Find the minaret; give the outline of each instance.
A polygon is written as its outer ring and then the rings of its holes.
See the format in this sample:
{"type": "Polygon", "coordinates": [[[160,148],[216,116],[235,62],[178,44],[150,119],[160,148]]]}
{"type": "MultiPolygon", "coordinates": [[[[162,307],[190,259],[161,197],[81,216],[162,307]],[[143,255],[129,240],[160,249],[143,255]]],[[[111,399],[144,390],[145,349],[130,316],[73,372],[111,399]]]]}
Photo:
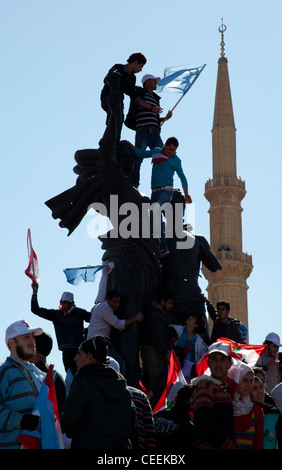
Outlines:
{"type": "Polygon", "coordinates": [[[213,170],[213,178],[207,181],[205,187],[205,197],[210,203],[210,244],[213,252],[222,266],[222,270],[212,273],[203,267],[202,271],[208,282],[208,298],[216,306],[217,301],[224,300],[230,303],[231,311],[230,316],[238,318],[248,329],[247,285],[246,280],[252,272],[252,257],[242,251],[242,224],[241,215],[242,211],[241,202],[246,193],[244,181],[237,177],[236,162],[236,134],[228,70],[228,63],[225,53],[224,33],[227,27],[223,24],[218,28],[221,35],[221,56],[218,61],[218,70],[212,136],[213,170]]]}

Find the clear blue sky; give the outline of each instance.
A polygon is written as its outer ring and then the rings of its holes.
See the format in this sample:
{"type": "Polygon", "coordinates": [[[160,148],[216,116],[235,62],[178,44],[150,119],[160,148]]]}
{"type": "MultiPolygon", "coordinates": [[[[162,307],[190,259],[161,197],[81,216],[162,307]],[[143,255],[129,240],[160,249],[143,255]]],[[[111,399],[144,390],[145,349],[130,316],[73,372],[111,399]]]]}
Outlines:
{"type": "MultiPolygon", "coordinates": [[[[100,277],[95,282],[74,287],[67,283],[63,268],[99,264],[103,253],[99,241],[89,237],[86,231],[92,216],[87,216],[71,236],[67,238],[67,231],[59,227],[44,202],[75,183],[73,155],[77,149],[97,147],[105,126],[105,114],[100,107],[99,96],[105,74],[115,62],[124,62],[132,52],[142,51],[148,60],[143,72],[162,76],[167,66],[207,64],[200,77],[176,109],[172,119],[162,127],[163,139],[175,135],[180,140],[179,155],[189,182],[190,190],[196,209],[196,231],[209,239],[209,205],[204,196],[205,182],[212,177],[212,127],[216,80],[221,37],[218,31],[222,18],[227,27],[225,40],[237,136],[237,173],[246,183],[247,194],[243,202],[243,250],[253,256],[254,269],[248,281],[249,334],[251,344],[261,344],[269,331],[276,331],[282,337],[280,301],[282,255],[281,250],[281,103],[281,1],[242,1],[232,2],[203,0],[199,2],[181,0],[174,4],[166,0],[160,3],[127,0],[100,2],[92,0],[12,0],[1,4],[0,27],[1,94],[1,214],[2,220],[1,241],[1,326],[0,361],[5,360],[8,351],[4,343],[5,330],[14,320],[25,319],[35,326],[42,326],[54,338],[54,348],[49,360],[63,372],[52,323],[36,318],[30,311],[31,282],[24,273],[28,263],[26,243],[27,229],[31,229],[33,244],[39,260],[40,273],[39,304],[50,309],[58,306],[61,294],[65,289],[74,292],[76,304],[87,309],[92,309],[100,277]]],[[[150,195],[150,164],[147,160],[142,167],[140,190],[150,195]]],[[[165,114],[181,96],[171,93],[162,93],[162,104],[165,114]]],[[[134,143],[134,132],[123,127],[122,137],[134,143]]],[[[203,277],[200,281],[204,294],[207,283],[203,277]]],[[[141,83],[142,71],[137,77],[137,84],[141,83]]],[[[176,177],[175,186],[180,186],[176,177]]]]}

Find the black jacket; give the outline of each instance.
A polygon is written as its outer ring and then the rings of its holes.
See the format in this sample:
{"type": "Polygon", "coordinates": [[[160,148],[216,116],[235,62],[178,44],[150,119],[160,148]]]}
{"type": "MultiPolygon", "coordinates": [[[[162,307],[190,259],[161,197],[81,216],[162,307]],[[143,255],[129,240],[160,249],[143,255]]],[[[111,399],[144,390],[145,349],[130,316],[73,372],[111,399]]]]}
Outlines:
{"type": "Polygon", "coordinates": [[[209,301],[207,304],[207,309],[210,316],[214,323],[211,335],[210,342],[211,344],[217,341],[217,338],[224,337],[239,343],[242,343],[242,334],[240,328],[241,322],[235,318],[229,317],[227,323],[221,323],[218,318],[215,308],[209,301]]]}
{"type": "Polygon", "coordinates": [[[68,437],[72,438],[71,449],[124,449],[128,448],[128,439],[130,435],[132,422],[132,409],[131,395],[127,388],[125,379],[112,368],[102,364],[90,364],[80,369],[75,376],[71,386],[70,392],[65,402],[63,412],[60,419],[62,430],[68,437]]]}
{"type": "Polygon", "coordinates": [[[135,88],[136,81],[136,77],[134,73],[129,74],[126,69],[126,66],[123,64],[115,64],[109,71],[104,80],[104,86],[101,92],[101,99],[102,103],[110,94],[115,95],[122,93],[122,100],[123,98],[123,93],[131,97],[131,98],[136,97],[136,86],[135,88]]]}
{"type": "Polygon", "coordinates": [[[65,315],[60,309],[48,309],[39,307],[37,295],[32,295],[31,302],[31,311],[38,316],[47,320],[52,321],[54,327],[59,350],[63,351],[67,349],[77,349],[78,347],[85,338],[84,321],[90,323],[91,313],[86,311],[87,310],[76,307],[69,315],[65,315]]]}

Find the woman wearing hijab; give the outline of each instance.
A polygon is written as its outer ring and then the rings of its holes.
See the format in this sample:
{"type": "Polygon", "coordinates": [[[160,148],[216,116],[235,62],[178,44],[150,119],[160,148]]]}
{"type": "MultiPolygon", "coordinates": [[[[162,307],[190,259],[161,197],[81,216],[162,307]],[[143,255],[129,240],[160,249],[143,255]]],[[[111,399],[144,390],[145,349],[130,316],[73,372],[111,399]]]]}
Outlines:
{"type": "Polygon", "coordinates": [[[234,425],[236,437],[236,441],[240,449],[263,449],[263,424],[264,420],[262,408],[257,404],[252,402],[250,395],[253,383],[254,373],[251,367],[243,363],[240,364],[239,380],[238,387],[236,391],[233,403],[234,417],[234,425]]]}

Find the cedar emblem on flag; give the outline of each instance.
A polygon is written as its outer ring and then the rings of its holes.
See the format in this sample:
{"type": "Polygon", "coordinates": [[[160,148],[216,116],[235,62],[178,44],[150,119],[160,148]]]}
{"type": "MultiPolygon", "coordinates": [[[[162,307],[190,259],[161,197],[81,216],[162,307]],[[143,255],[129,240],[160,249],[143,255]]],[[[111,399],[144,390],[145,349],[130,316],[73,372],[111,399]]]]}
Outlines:
{"type": "Polygon", "coordinates": [[[39,267],[38,263],[37,256],[33,249],[31,239],[31,233],[30,229],[28,229],[27,238],[27,243],[28,255],[29,263],[27,268],[25,271],[25,273],[28,277],[37,282],[39,281],[39,267]]]}

